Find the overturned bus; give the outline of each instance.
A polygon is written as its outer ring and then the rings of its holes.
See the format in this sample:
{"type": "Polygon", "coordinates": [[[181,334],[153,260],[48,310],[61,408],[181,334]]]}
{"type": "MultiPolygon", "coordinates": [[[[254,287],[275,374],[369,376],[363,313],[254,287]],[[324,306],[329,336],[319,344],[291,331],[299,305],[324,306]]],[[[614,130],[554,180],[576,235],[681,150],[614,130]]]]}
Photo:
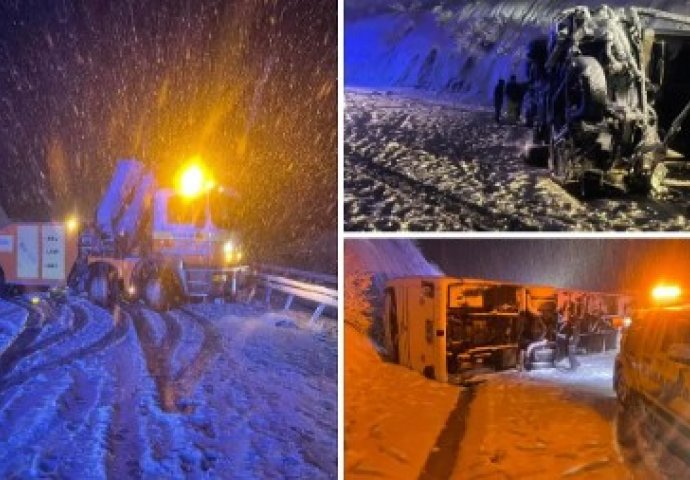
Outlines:
{"type": "Polygon", "coordinates": [[[644,8],[613,8],[603,5],[597,8],[579,6],[565,10],[555,18],[549,35],[533,39],[528,49],[527,64],[530,79],[527,97],[527,121],[533,128],[533,140],[526,157],[534,163],[546,162],[554,177],[563,184],[578,184],[582,197],[591,197],[607,186],[630,192],[654,193],[657,197],[685,193],[690,185],[690,131],[686,120],[690,112],[690,79],[685,72],[690,56],[690,17],[644,8]]]}
{"type": "MultiPolygon", "coordinates": [[[[555,341],[559,313],[567,310],[572,317],[577,319],[583,331],[582,336],[594,345],[591,352],[616,348],[616,331],[613,325],[614,318],[624,315],[630,302],[630,296],[575,291],[540,285],[525,285],[479,279],[446,277],[419,276],[394,279],[388,282],[385,289],[383,324],[385,347],[391,360],[439,381],[459,381],[468,373],[509,369],[524,365],[528,368],[553,366],[557,356],[555,341]]],[[[590,351],[587,346],[583,353],[590,351]]]]}

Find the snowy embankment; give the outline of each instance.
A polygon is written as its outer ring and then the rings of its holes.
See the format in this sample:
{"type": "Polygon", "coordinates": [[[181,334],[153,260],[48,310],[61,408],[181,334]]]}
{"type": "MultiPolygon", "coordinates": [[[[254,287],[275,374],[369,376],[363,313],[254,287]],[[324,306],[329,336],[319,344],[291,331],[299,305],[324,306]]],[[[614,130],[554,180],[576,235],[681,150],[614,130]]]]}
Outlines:
{"type": "MultiPolygon", "coordinates": [[[[381,5],[372,12],[366,13],[355,7],[348,8],[345,25],[345,85],[380,88],[407,87],[435,91],[452,91],[459,101],[489,103],[497,80],[514,74],[525,77],[524,60],[528,43],[536,35],[546,32],[554,15],[566,8],[577,5],[598,6],[605,3],[611,6],[630,6],[631,2],[623,0],[583,0],[579,1],[555,0],[510,1],[505,0],[463,2],[398,2],[403,8],[391,8],[389,4],[381,5]]],[[[639,0],[635,5],[662,9],[677,13],[690,14],[688,3],[678,0],[639,0]]]]}
{"type": "MultiPolygon", "coordinates": [[[[309,316],[293,312],[272,313],[261,307],[242,305],[192,305],[160,315],[135,305],[119,305],[112,314],[76,297],[61,305],[45,301],[35,307],[27,304],[28,324],[0,358],[0,477],[32,478],[47,476],[66,478],[214,478],[231,475],[237,478],[335,478],[337,474],[337,343],[334,336],[305,328],[309,316]]],[[[0,312],[6,312],[5,322],[15,315],[12,304],[0,301],[0,312]]]]}
{"type": "Polygon", "coordinates": [[[416,478],[420,473],[450,412],[455,405],[459,392],[458,388],[429,380],[410,370],[384,361],[376,344],[370,335],[378,330],[376,317],[380,315],[380,301],[382,289],[387,279],[405,275],[439,275],[439,270],[425,260],[414,244],[408,240],[347,240],[345,246],[345,437],[345,473],[348,478],[416,478]]]}

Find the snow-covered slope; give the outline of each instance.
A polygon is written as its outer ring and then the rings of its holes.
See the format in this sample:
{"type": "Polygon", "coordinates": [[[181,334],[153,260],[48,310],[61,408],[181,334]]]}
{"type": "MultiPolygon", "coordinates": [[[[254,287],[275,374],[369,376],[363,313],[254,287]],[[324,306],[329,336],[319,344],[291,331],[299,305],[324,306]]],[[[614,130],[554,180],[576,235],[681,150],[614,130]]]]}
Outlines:
{"type": "Polygon", "coordinates": [[[394,479],[418,477],[428,455],[459,393],[457,388],[430,380],[409,369],[383,361],[370,334],[376,337],[378,308],[383,286],[387,279],[405,275],[440,275],[439,269],[428,262],[411,240],[350,240],[345,243],[345,443],[345,473],[348,478],[387,478],[394,479]]]}
{"type": "Polygon", "coordinates": [[[377,341],[381,331],[380,314],[382,294],[386,281],[393,278],[409,275],[441,275],[441,271],[425,259],[413,241],[405,239],[380,239],[376,240],[350,239],[345,241],[345,321],[362,332],[368,333],[377,341]]]}
{"type": "MultiPolygon", "coordinates": [[[[351,86],[386,87],[408,87],[457,92],[465,101],[472,100],[484,102],[489,100],[497,80],[513,74],[524,75],[524,58],[528,42],[536,35],[547,30],[550,21],[557,12],[575,5],[599,6],[603,2],[615,7],[632,4],[623,0],[604,2],[600,0],[535,0],[527,1],[489,0],[462,2],[433,2],[401,1],[395,9],[379,2],[376,9],[356,2],[348,9],[345,26],[345,83],[351,86]]],[[[658,8],[677,13],[690,14],[690,6],[685,2],[677,0],[639,0],[635,5],[658,8]]]]}

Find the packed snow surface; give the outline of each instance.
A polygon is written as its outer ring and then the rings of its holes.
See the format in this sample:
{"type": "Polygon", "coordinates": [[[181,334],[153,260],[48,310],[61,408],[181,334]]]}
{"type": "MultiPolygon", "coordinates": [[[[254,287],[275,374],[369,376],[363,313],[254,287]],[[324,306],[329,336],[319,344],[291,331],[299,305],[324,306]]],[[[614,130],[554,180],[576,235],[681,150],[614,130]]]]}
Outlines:
{"type": "Polygon", "coordinates": [[[160,315],[134,305],[120,305],[112,314],[78,298],[69,298],[64,304],[45,300],[35,307],[23,301],[0,301],[1,329],[0,378],[0,478],[336,478],[337,472],[337,342],[333,336],[307,327],[308,317],[297,313],[267,311],[264,307],[245,305],[190,305],[160,315]]]}
{"type": "Polygon", "coordinates": [[[345,326],[345,431],[345,474],[347,479],[383,478],[392,479],[417,478],[458,395],[458,388],[427,379],[416,372],[382,361],[371,341],[349,325],[345,326]]]}
{"type": "Polygon", "coordinates": [[[688,230],[687,208],[680,203],[660,202],[644,197],[625,196],[612,191],[600,198],[587,201],[555,182],[546,169],[527,165],[522,157],[531,135],[525,127],[495,124],[490,109],[459,105],[451,94],[434,95],[406,90],[386,90],[348,89],[346,93],[344,182],[345,228],[350,231],[519,230],[579,231],[620,230],[688,230]]]}

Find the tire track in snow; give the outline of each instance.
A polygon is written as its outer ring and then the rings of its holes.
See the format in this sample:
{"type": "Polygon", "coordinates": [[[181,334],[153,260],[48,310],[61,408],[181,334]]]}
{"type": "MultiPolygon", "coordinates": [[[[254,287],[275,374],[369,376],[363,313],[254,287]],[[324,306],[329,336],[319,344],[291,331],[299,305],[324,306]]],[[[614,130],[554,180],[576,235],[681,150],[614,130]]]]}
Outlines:
{"type": "Polygon", "coordinates": [[[152,328],[143,312],[143,307],[134,305],[122,306],[132,318],[139,344],[143,353],[147,369],[156,386],[158,394],[158,399],[161,409],[166,412],[177,412],[177,400],[170,376],[172,351],[174,333],[169,330],[169,325],[166,321],[166,332],[160,346],[157,346],[152,328]]]}
{"type": "Polygon", "coordinates": [[[203,373],[212,360],[220,351],[220,333],[210,321],[184,308],[178,312],[183,313],[201,327],[203,334],[202,342],[195,356],[175,374],[173,370],[173,359],[183,336],[184,331],[176,317],[170,312],[161,315],[166,325],[166,332],[160,345],[156,345],[152,328],[143,312],[143,307],[129,306],[125,308],[133,316],[133,320],[149,373],[156,385],[161,409],[166,412],[174,412],[191,413],[191,407],[183,404],[183,400],[191,395],[203,373]]]}
{"type": "Polygon", "coordinates": [[[405,187],[409,190],[419,193],[426,199],[424,203],[442,207],[446,213],[455,212],[458,217],[469,212],[475,215],[468,218],[473,230],[495,230],[497,225],[502,225],[502,228],[512,230],[525,229],[534,229],[516,216],[503,214],[468,201],[453,193],[440,189],[436,186],[423,182],[406,174],[378,164],[373,160],[353,150],[349,150],[346,144],[346,156],[348,161],[358,166],[371,178],[384,183],[391,188],[404,194],[405,187]],[[482,222],[483,219],[492,221],[489,223],[482,222]]]}
{"type": "MultiPolygon", "coordinates": [[[[115,355],[113,372],[114,382],[114,389],[112,401],[112,414],[107,433],[107,454],[105,467],[108,478],[116,479],[133,478],[140,478],[142,474],[142,455],[146,450],[145,440],[141,432],[139,409],[139,391],[138,387],[140,375],[133,360],[137,357],[134,352],[128,351],[123,355],[115,355]]],[[[130,309],[119,305],[128,325],[131,321],[135,326],[135,331],[139,319],[134,317],[130,309]]],[[[131,342],[135,345],[139,342],[131,342]]]]}
{"type": "MultiPolygon", "coordinates": [[[[67,306],[74,319],[72,327],[64,330],[44,339],[31,344],[26,350],[23,355],[25,358],[38,353],[43,353],[43,351],[55,345],[62,343],[80,332],[87,325],[88,316],[81,306],[73,304],[67,306]]],[[[50,315],[46,315],[46,317],[50,317],[50,315]]]]}
{"type": "Polygon", "coordinates": [[[175,382],[183,398],[192,394],[194,389],[198,383],[207,367],[216,356],[220,353],[222,345],[221,334],[217,327],[207,318],[197,314],[189,309],[184,308],[180,311],[195,320],[202,328],[204,335],[200,349],[195,356],[175,377],[175,382]]]}
{"type": "MultiPolygon", "coordinates": [[[[16,364],[24,357],[25,353],[41,332],[43,316],[41,312],[33,307],[25,301],[13,299],[8,299],[7,302],[14,304],[23,309],[28,311],[28,317],[21,332],[15,338],[12,342],[0,355],[0,379],[6,377],[13,369],[16,364]]],[[[2,390],[2,383],[0,383],[0,390],[2,390]]]]}
{"type": "MultiPolygon", "coordinates": [[[[65,355],[58,356],[50,361],[46,361],[36,366],[31,367],[25,370],[13,377],[7,378],[0,382],[0,392],[6,389],[23,383],[28,379],[46,370],[64,366],[88,356],[98,354],[106,349],[115,345],[123,339],[127,333],[129,328],[129,323],[128,318],[122,316],[120,312],[116,311],[112,316],[114,326],[97,340],[90,344],[76,349],[65,355]]],[[[20,359],[26,348],[30,345],[22,343],[22,350],[17,349],[13,356],[20,356],[15,359],[15,363],[20,359]]],[[[88,318],[85,322],[94,321],[93,315],[89,314],[89,310],[97,308],[93,306],[83,309],[88,318]]],[[[3,378],[2,371],[4,363],[0,363],[0,378],[3,378]]],[[[32,339],[36,337],[39,332],[32,333],[32,339]]]]}

